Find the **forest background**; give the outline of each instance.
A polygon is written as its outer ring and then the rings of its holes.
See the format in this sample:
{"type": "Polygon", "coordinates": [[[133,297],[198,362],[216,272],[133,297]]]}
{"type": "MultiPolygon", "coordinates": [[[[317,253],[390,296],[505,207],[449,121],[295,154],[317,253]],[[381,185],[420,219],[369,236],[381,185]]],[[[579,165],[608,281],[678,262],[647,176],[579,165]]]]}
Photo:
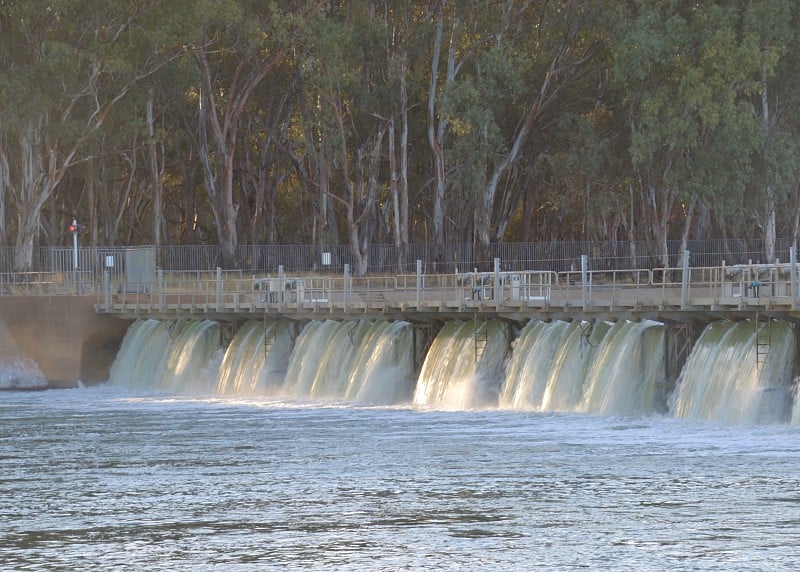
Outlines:
{"type": "Polygon", "coordinates": [[[0,0],[0,246],[14,247],[16,269],[32,270],[34,246],[70,244],[70,221],[80,220],[83,246],[219,244],[224,267],[236,268],[238,244],[351,245],[356,275],[366,272],[370,244],[394,244],[401,266],[409,244],[423,242],[439,253],[450,243],[472,244],[487,261],[490,243],[516,241],[645,240],[656,262],[668,266],[667,240],[740,237],[762,240],[766,259],[771,259],[779,236],[797,241],[800,225],[800,6],[793,0],[305,0],[0,0]]]}

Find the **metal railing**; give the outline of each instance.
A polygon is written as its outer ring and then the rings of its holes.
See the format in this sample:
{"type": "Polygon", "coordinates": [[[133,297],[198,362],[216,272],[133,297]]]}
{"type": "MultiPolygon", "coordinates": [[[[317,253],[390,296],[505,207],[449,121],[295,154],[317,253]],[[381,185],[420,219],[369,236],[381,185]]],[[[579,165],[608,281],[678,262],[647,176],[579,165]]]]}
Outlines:
{"type": "Polygon", "coordinates": [[[666,307],[687,310],[696,305],[741,307],[761,305],[797,310],[798,274],[793,256],[790,264],[694,267],[618,270],[588,270],[559,272],[532,270],[512,271],[500,270],[502,263],[495,259],[495,272],[424,274],[420,262],[417,273],[380,276],[351,277],[347,266],[342,276],[286,274],[282,266],[277,274],[258,275],[237,271],[158,272],[158,280],[134,292],[122,291],[106,277],[97,309],[108,312],[250,312],[328,310],[345,311],[427,311],[432,309],[504,311],[554,307],[609,308],[666,307]]]}
{"type": "MultiPolygon", "coordinates": [[[[587,256],[592,270],[625,270],[680,266],[683,244],[677,240],[667,242],[669,263],[665,265],[650,243],[643,241],[603,241],[504,243],[493,243],[482,259],[473,244],[446,244],[441,252],[436,252],[430,244],[409,244],[403,253],[394,244],[372,244],[366,251],[366,273],[371,275],[414,273],[417,260],[421,261],[426,274],[467,272],[476,270],[490,270],[494,259],[502,260],[502,270],[544,270],[556,272],[578,271],[582,256],[587,256]]],[[[236,252],[238,268],[245,272],[258,273],[276,272],[280,265],[289,273],[322,273],[341,274],[346,266],[356,269],[356,261],[350,245],[333,245],[322,247],[310,245],[240,245],[236,252]]],[[[167,246],[109,247],[78,247],[78,270],[91,274],[93,281],[100,282],[105,271],[115,274],[124,273],[125,253],[130,250],[153,248],[156,266],[168,272],[199,270],[212,271],[223,265],[220,246],[213,245],[167,246]]],[[[693,264],[704,267],[785,261],[789,261],[789,251],[793,244],[792,239],[778,239],[773,260],[767,261],[763,241],[736,239],[688,241],[687,247],[692,253],[693,264]]],[[[73,248],[61,247],[39,247],[34,250],[33,271],[61,274],[75,271],[73,248]]],[[[15,266],[14,247],[0,247],[0,272],[13,273],[15,266]]]]}
{"type": "Polygon", "coordinates": [[[790,263],[754,264],[689,265],[689,253],[684,253],[684,267],[611,269],[593,267],[590,256],[582,254],[578,264],[562,270],[514,268],[514,263],[494,258],[494,271],[426,272],[424,260],[417,260],[415,273],[379,274],[354,278],[347,263],[342,273],[289,271],[279,264],[277,272],[215,269],[172,270],[160,269],[152,273],[157,279],[126,283],[123,255],[113,259],[106,252],[101,258],[106,266],[98,278],[97,269],[74,272],[0,273],[0,295],[39,295],[92,294],[97,296],[100,307],[107,309],[132,303],[153,307],[178,306],[217,308],[230,304],[252,307],[271,304],[335,308],[348,308],[351,304],[373,308],[440,304],[456,307],[519,305],[523,306],[561,304],[588,306],[613,306],[621,304],[673,304],[687,305],[696,298],[747,299],[749,283],[759,282],[760,295],[785,300],[789,296],[794,310],[797,289],[793,277],[794,251],[792,246],[787,254],[790,263]]]}

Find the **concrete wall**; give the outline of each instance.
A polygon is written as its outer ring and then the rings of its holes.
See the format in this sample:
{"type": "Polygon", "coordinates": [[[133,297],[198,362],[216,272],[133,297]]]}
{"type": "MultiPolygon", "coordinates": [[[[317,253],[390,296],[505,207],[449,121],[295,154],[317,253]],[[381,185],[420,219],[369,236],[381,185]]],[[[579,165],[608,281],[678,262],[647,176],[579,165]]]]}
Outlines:
{"type": "Polygon", "coordinates": [[[94,314],[93,306],[97,300],[95,296],[9,296],[0,298],[0,318],[4,323],[25,358],[30,358],[36,363],[52,387],[74,387],[79,380],[86,384],[95,384],[107,380],[110,365],[115,357],[130,322],[107,315],[94,314]]]}

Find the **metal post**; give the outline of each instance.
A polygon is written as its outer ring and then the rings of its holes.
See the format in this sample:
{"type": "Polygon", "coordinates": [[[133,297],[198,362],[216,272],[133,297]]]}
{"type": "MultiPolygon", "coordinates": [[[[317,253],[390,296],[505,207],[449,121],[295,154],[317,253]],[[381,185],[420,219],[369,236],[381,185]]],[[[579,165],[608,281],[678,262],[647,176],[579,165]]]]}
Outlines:
{"type": "Polygon", "coordinates": [[[279,307],[283,307],[285,300],[285,281],[284,266],[279,264],[278,269],[278,299],[279,307]]]}
{"type": "Polygon", "coordinates": [[[423,277],[422,272],[423,264],[422,260],[416,260],[416,301],[417,309],[421,308],[422,298],[422,292],[423,286],[422,281],[423,277]]]}
{"type": "Polygon", "coordinates": [[[71,228],[73,236],[73,284],[76,294],[80,294],[79,287],[79,283],[78,272],[79,268],[78,261],[78,224],[76,219],[73,219],[71,228]]]}
{"type": "Polygon", "coordinates": [[[348,312],[349,306],[349,285],[350,265],[345,263],[344,268],[343,288],[344,300],[344,310],[348,312]]]}
{"type": "Polygon", "coordinates": [[[73,219],[72,223],[73,235],[73,267],[76,274],[78,270],[78,227],[77,220],[73,219]]]}
{"type": "Polygon", "coordinates": [[[690,271],[690,251],[685,250],[683,254],[682,280],[681,295],[681,308],[684,309],[688,307],[689,295],[690,271]]]}
{"type": "Polygon", "coordinates": [[[589,295],[588,272],[588,255],[581,255],[581,270],[582,292],[582,300],[583,310],[586,311],[589,305],[589,295]]]}
{"type": "Polygon", "coordinates": [[[221,306],[222,294],[222,271],[221,267],[216,267],[216,310],[220,311],[221,306]]]}
{"type": "Polygon", "coordinates": [[[110,275],[108,270],[104,270],[103,277],[104,303],[105,310],[108,311],[110,310],[111,299],[110,288],[110,275]]]}
{"type": "Polygon", "coordinates": [[[164,282],[163,269],[159,268],[157,271],[158,287],[158,292],[159,310],[163,312],[165,305],[164,282]]]}
{"type": "Polygon", "coordinates": [[[790,271],[791,275],[790,278],[791,310],[797,310],[797,296],[798,292],[797,283],[797,271],[796,248],[797,247],[793,246],[790,249],[790,271]]]}
{"type": "Polygon", "coordinates": [[[500,258],[494,258],[494,294],[495,308],[499,311],[501,307],[503,299],[503,295],[501,282],[500,277],[500,258]]]}

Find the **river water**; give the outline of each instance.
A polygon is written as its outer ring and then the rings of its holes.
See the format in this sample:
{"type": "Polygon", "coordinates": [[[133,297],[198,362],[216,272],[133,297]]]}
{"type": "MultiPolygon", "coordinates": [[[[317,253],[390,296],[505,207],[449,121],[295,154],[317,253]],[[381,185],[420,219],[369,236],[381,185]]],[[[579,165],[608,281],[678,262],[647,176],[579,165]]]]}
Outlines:
{"type": "Polygon", "coordinates": [[[791,425],[725,426],[666,416],[618,417],[497,410],[448,412],[415,407],[371,407],[310,401],[284,401],[178,397],[108,387],[0,394],[0,570],[526,570],[537,569],[648,570],[769,570],[793,568],[797,564],[800,533],[800,428],[791,425]]]}

